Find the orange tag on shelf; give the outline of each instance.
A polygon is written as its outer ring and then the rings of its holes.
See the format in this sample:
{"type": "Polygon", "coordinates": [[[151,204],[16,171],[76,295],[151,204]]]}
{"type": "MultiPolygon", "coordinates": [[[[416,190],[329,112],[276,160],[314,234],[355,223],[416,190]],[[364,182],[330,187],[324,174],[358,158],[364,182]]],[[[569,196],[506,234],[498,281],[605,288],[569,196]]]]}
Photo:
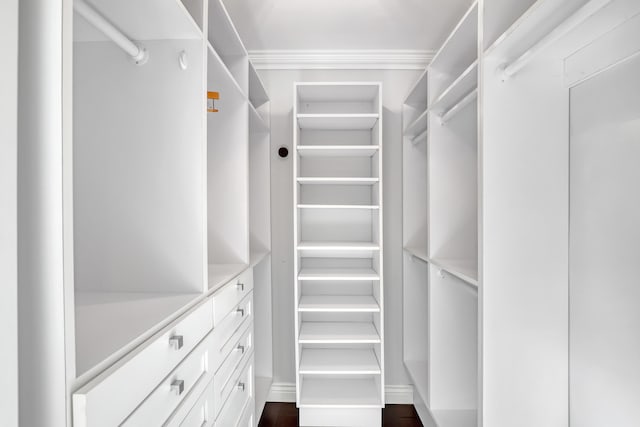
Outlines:
{"type": "Polygon", "coordinates": [[[214,100],[218,100],[219,98],[219,92],[215,92],[209,91],[207,93],[207,111],[210,112],[218,112],[219,110],[215,108],[214,104],[214,100]]]}

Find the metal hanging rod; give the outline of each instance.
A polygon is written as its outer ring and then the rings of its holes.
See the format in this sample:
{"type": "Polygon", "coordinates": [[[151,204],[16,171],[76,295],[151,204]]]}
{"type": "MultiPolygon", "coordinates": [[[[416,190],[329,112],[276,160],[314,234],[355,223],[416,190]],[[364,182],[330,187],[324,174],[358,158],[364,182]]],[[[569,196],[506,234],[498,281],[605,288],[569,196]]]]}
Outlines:
{"type": "Polygon", "coordinates": [[[147,50],[142,46],[132,41],[117,28],[106,19],[97,11],[83,0],[74,0],[74,10],[111,40],[129,55],[137,65],[142,65],[146,63],[149,56],[147,50]]]}
{"type": "Polygon", "coordinates": [[[443,113],[440,117],[441,124],[443,125],[447,122],[465,107],[477,99],[477,88],[475,88],[465,96],[453,106],[443,113]]]}
{"type": "Polygon", "coordinates": [[[611,2],[611,0],[591,0],[561,23],[554,29],[543,37],[515,60],[509,64],[502,66],[502,74],[503,80],[507,80],[518,72],[528,64],[532,59],[537,54],[569,32],[605,6],[611,2]]]}

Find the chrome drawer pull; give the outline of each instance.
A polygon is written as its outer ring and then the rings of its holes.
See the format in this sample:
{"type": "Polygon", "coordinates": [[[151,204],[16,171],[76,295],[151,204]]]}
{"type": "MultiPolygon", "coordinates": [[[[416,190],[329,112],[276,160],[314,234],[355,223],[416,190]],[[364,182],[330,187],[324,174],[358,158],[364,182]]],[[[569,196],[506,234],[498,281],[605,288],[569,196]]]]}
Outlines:
{"type": "Polygon", "coordinates": [[[236,285],[236,286],[240,291],[244,291],[244,284],[240,282],[239,281],[236,285]]]}
{"type": "Polygon", "coordinates": [[[243,317],[245,313],[245,310],[243,308],[239,308],[236,310],[239,315],[243,317]]]}
{"type": "Polygon", "coordinates": [[[237,351],[238,350],[243,354],[244,354],[245,348],[243,345],[238,345],[237,347],[237,351]]]}
{"type": "Polygon", "coordinates": [[[238,384],[238,389],[239,389],[244,392],[245,390],[245,383],[241,382],[239,383],[238,384]]]}
{"type": "Polygon", "coordinates": [[[179,396],[180,395],[184,392],[184,380],[174,380],[171,384],[171,391],[174,392],[179,396]]]}
{"type": "Polygon", "coordinates": [[[176,350],[180,350],[183,346],[184,344],[184,340],[182,335],[174,335],[169,338],[169,342],[172,348],[176,350]]]}

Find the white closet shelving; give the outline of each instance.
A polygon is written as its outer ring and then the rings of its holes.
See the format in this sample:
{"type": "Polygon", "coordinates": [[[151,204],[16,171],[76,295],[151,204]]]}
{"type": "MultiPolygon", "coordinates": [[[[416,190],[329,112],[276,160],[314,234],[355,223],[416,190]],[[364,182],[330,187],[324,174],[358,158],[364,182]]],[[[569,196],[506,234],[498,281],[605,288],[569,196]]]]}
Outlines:
{"type": "Polygon", "coordinates": [[[384,404],[384,373],[382,277],[381,134],[381,86],[377,83],[296,83],[294,89],[294,154],[295,292],[297,400],[301,426],[319,422],[358,425],[381,425],[381,408],[384,404]]]}

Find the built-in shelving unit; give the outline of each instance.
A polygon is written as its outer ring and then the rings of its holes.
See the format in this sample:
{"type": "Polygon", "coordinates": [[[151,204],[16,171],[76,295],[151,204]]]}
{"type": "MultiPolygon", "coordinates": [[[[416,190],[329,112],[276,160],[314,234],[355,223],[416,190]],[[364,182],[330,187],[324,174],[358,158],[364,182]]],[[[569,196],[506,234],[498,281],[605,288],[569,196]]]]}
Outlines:
{"type": "Polygon", "coordinates": [[[475,1],[453,30],[407,97],[403,111],[404,130],[403,159],[404,288],[403,305],[405,366],[415,386],[414,403],[425,424],[435,423],[438,427],[471,427],[476,425],[478,364],[477,360],[478,338],[478,294],[478,215],[477,190],[478,186],[477,115],[478,59],[478,5],[475,1]]]}
{"type": "Polygon", "coordinates": [[[328,425],[353,420],[354,425],[380,425],[383,402],[383,336],[382,265],[381,122],[381,88],[379,83],[297,83],[295,87],[294,114],[294,156],[295,291],[297,398],[301,421],[323,419],[328,425]]]}

